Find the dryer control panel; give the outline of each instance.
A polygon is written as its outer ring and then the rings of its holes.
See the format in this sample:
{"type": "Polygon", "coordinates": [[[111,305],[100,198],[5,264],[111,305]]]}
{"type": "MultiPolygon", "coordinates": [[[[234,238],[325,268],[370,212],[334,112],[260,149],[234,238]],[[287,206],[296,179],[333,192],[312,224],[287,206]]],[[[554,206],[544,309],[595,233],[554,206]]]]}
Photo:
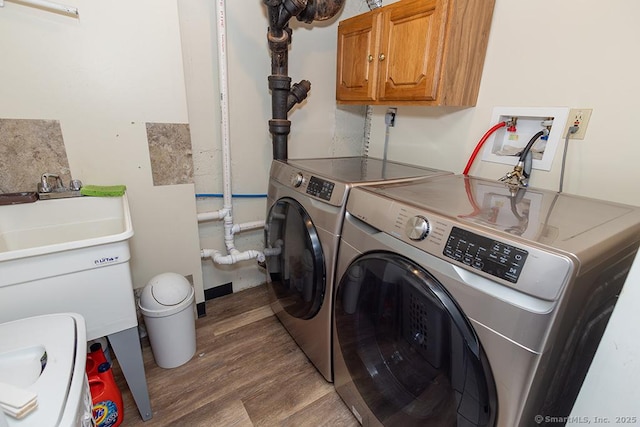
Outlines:
{"type": "Polygon", "coordinates": [[[311,176],[307,188],[306,193],[319,198],[329,201],[333,192],[335,185],[333,182],[319,178],[315,176],[311,176]]]}
{"type": "Polygon", "coordinates": [[[285,163],[273,160],[270,175],[269,193],[270,197],[276,192],[275,186],[281,185],[287,189],[306,196],[304,200],[308,198],[318,200],[336,207],[341,207],[345,205],[348,188],[347,184],[336,180],[331,180],[317,174],[311,174],[310,172],[293,167],[285,163]]]}
{"type": "Polygon", "coordinates": [[[524,250],[453,226],[443,251],[443,255],[502,279],[516,284],[529,252],[524,250]]]}

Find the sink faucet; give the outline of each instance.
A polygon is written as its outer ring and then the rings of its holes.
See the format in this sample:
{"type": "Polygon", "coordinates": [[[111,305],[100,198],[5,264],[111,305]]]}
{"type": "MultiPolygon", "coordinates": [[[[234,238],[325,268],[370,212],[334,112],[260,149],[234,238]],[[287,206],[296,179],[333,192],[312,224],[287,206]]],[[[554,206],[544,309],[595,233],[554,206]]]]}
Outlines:
{"type": "Polygon", "coordinates": [[[69,187],[65,187],[60,176],[52,173],[43,173],[37,187],[39,197],[41,200],[46,199],[61,198],[81,196],[80,190],[82,186],[81,180],[72,179],[70,182],[69,187]]]}
{"type": "Polygon", "coordinates": [[[38,186],[38,193],[49,193],[53,191],[64,191],[64,186],[61,179],[59,175],[50,173],[42,174],[40,182],[38,186]],[[55,183],[53,188],[49,181],[49,178],[53,178],[55,183]]]}

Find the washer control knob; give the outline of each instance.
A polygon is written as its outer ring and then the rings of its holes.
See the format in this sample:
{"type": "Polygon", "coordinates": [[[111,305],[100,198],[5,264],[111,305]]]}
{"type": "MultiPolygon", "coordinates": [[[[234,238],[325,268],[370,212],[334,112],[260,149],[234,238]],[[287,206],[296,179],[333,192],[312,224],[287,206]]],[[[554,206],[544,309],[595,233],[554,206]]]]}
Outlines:
{"type": "Polygon", "coordinates": [[[426,238],[430,230],[430,225],[427,219],[421,216],[414,216],[408,220],[405,226],[405,231],[408,237],[412,240],[416,241],[420,241],[426,238]]]}
{"type": "Polygon", "coordinates": [[[302,173],[298,172],[291,178],[291,183],[295,188],[299,187],[303,184],[304,180],[304,177],[302,173]]]}

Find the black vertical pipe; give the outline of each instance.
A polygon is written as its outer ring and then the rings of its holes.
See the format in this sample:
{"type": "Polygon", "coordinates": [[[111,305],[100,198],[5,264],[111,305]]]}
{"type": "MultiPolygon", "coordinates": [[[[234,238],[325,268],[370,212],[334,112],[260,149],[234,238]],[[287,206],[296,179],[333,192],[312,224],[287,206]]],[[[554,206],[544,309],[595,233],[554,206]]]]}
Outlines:
{"type": "Polygon", "coordinates": [[[298,20],[309,23],[315,20],[326,20],[337,14],[342,8],[344,0],[262,0],[268,9],[269,28],[267,36],[271,53],[271,74],[268,78],[272,99],[272,118],[269,122],[269,130],[272,135],[273,153],[273,158],[277,160],[286,160],[288,156],[288,136],[290,132],[291,123],[288,119],[288,112],[296,104],[301,102],[305,99],[310,88],[310,82],[305,79],[291,87],[291,79],[288,75],[288,48],[291,41],[292,32],[288,25],[289,18],[296,15],[298,20]]]}
{"type": "Polygon", "coordinates": [[[287,117],[288,109],[287,111],[288,98],[291,87],[291,79],[288,75],[288,48],[291,33],[290,29],[287,27],[280,31],[280,37],[276,38],[276,32],[270,31],[268,35],[272,63],[271,70],[271,75],[268,77],[269,87],[272,97],[272,118],[269,122],[269,128],[272,135],[273,153],[273,159],[284,160],[288,159],[287,144],[287,140],[291,124],[287,117]]]}

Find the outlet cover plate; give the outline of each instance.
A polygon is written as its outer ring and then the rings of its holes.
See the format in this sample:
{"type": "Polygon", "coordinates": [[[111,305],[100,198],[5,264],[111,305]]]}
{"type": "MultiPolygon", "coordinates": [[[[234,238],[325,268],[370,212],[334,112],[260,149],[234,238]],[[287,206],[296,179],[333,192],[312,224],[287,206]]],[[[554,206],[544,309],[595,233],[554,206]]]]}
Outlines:
{"type": "Polygon", "coordinates": [[[577,122],[579,124],[579,128],[578,132],[569,135],[569,139],[583,140],[585,136],[589,121],[591,117],[592,112],[592,108],[580,108],[578,109],[570,109],[569,115],[567,123],[563,132],[563,135],[566,135],[569,130],[570,126],[577,122]]]}
{"type": "Polygon", "coordinates": [[[562,137],[562,132],[566,124],[569,113],[569,107],[494,107],[491,122],[493,124],[509,120],[513,117],[517,117],[517,132],[507,132],[506,126],[498,129],[485,143],[482,160],[492,162],[513,165],[517,165],[518,157],[513,154],[526,146],[531,137],[542,129],[541,122],[550,117],[553,117],[553,124],[550,130],[546,144],[539,140],[534,144],[534,157],[532,163],[533,169],[550,171],[557,148],[562,137]]]}

